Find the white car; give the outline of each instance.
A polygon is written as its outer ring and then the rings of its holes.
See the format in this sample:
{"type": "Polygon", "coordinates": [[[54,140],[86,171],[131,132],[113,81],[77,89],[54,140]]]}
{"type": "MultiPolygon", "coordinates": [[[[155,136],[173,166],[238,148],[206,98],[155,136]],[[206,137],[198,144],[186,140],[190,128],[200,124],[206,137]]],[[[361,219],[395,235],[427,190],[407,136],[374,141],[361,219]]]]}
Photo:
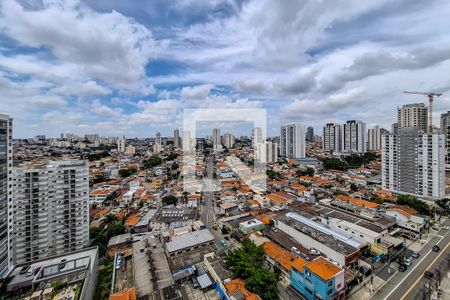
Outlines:
{"type": "Polygon", "coordinates": [[[295,247],[293,247],[292,246],[291,251],[298,255],[300,255],[301,254],[299,250],[295,247]]]}
{"type": "Polygon", "coordinates": [[[310,248],[309,252],[311,253],[309,254],[316,255],[320,255],[320,252],[317,250],[313,248],[310,248]]]}
{"type": "Polygon", "coordinates": [[[407,266],[410,266],[412,262],[411,258],[406,258],[408,259],[405,259],[403,263],[407,266]]]}

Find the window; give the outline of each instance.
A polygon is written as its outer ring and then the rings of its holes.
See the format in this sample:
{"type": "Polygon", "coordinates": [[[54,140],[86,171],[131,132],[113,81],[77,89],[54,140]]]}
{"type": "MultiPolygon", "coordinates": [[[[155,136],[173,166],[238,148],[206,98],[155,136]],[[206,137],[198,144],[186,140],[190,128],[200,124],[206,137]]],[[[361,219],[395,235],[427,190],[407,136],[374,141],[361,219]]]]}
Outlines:
{"type": "Polygon", "coordinates": [[[328,295],[331,295],[333,292],[333,290],[329,290],[328,293],[328,295]]]}
{"type": "Polygon", "coordinates": [[[333,281],[330,280],[328,283],[328,286],[331,286],[333,282],[333,281]]]}

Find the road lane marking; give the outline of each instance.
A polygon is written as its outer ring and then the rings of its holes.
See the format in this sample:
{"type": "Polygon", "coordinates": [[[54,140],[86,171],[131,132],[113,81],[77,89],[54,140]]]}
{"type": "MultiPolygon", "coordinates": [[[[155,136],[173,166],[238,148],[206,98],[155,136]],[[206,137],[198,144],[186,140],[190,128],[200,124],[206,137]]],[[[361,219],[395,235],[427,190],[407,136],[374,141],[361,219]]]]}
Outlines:
{"type": "MultiPolygon", "coordinates": [[[[430,249],[414,267],[400,282],[396,284],[396,288],[395,288],[392,290],[390,292],[384,299],[385,300],[390,297],[390,296],[409,276],[409,275],[413,273],[413,272],[422,262],[432,251],[432,249],[430,249]]],[[[436,244],[438,244],[442,241],[444,237],[443,236],[440,240],[435,243],[436,244]]],[[[386,284],[389,280],[384,283],[386,284]]],[[[406,293],[403,297],[406,295],[407,295],[406,293]]],[[[447,246],[447,248],[449,244],[450,245],[449,243],[447,246]]],[[[419,279],[421,278],[420,276],[419,279]]]]}
{"type": "MultiPolygon", "coordinates": [[[[450,246],[450,244],[449,242],[446,246],[436,257],[429,265],[429,266],[433,266],[436,261],[444,254],[445,254],[446,249],[450,246]]],[[[417,284],[422,278],[422,276],[419,276],[417,280],[414,283],[406,292],[400,299],[405,299],[405,298],[417,284]]],[[[441,239],[442,240],[437,243],[439,243],[443,240],[441,239]]]]}

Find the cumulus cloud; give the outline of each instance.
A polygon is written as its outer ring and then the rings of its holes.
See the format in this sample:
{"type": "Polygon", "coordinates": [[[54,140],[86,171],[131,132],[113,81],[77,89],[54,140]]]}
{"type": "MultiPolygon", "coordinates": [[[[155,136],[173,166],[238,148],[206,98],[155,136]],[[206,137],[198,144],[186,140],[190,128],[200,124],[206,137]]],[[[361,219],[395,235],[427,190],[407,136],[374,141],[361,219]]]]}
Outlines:
{"type": "Polygon", "coordinates": [[[73,96],[84,97],[102,95],[107,95],[111,93],[109,89],[97,84],[97,82],[91,80],[86,82],[81,82],[67,83],[59,86],[52,89],[52,92],[63,95],[68,96],[73,96]]]}
{"type": "Polygon", "coordinates": [[[201,100],[207,97],[214,86],[210,84],[202,84],[204,85],[191,86],[187,86],[182,88],[181,93],[181,97],[185,99],[189,99],[191,100],[196,99],[201,100]]]}
{"type": "Polygon", "coordinates": [[[428,48],[426,49],[422,48],[414,49],[409,52],[403,53],[396,53],[392,51],[380,50],[373,52],[368,52],[356,58],[350,66],[342,69],[336,74],[323,82],[322,89],[325,91],[331,91],[344,85],[345,83],[357,80],[362,80],[367,77],[382,74],[389,72],[403,70],[411,70],[427,68],[431,67],[439,63],[450,59],[450,47],[442,47],[428,48]]]}
{"type": "Polygon", "coordinates": [[[297,99],[281,109],[284,117],[291,119],[299,118],[310,119],[315,118],[318,116],[328,116],[336,115],[343,111],[348,110],[353,105],[359,108],[368,100],[364,96],[364,90],[360,88],[354,88],[343,92],[330,95],[328,98],[322,100],[302,99],[297,99]]]}
{"type": "Polygon", "coordinates": [[[177,100],[161,100],[154,102],[141,100],[137,104],[139,111],[130,115],[128,119],[130,124],[139,124],[146,123],[144,124],[164,125],[174,119],[177,111],[180,107],[181,103],[177,100]]]}
{"type": "Polygon", "coordinates": [[[108,106],[104,105],[99,101],[101,100],[95,99],[91,106],[91,110],[95,113],[99,115],[110,117],[118,117],[122,115],[123,109],[119,108],[112,108],[108,106]]]}
{"type": "Polygon", "coordinates": [[[77,1],[65,1],[61,2],[49,1],[44,1],[42,7],[35,9],[26,9],[15,0],[2,2],[1,10],[0,27],[4,33],[24,46],[33,48],[48,47],[57,59],[59,64],[68,64],[68,67],[77,66],[80,71],[93,78],[100,78],[110,83],[125,86],[134,83],[143,77],[145,73],[144,69],[149,60],[163,44],[154,40],[151,33],[146,27],[115,11],[108,13],[98,13],[88,8],[77,1]]]}

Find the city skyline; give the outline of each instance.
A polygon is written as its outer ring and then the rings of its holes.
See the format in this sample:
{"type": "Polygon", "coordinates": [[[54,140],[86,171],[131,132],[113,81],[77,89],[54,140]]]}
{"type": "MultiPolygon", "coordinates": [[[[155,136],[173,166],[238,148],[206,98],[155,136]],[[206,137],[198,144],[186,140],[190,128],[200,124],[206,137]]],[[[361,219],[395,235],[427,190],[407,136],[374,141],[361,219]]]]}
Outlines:
{"type": "Polygon", "coordinates": [[[202,1],[190,2],[126,4],[121,2],[71,1],[58,4],[52,1],[36,2],[26,5],[16,1],[7,1],[1,6],[0,59],[1,88],[4,96],[0,104],[0,111],[15,117],[15,136],[20,138],[42,134],[57,136],[60,132],[72,132],[80,135],[94,132],[111,136],[127,135],[140,137],[151,136],[147,133],[159,131],[167,137],[175,127],[181,128],[181,113],[184,108],[200,107],[211,108],[266,108],[268,112],[269,135],[275,135],[282,124],[297,122],[313,127],[319,133],[324,123],[342,123],[350,119],[361,119],[370,127],[375,124],[388,129],[396,119],[390,112],[403,104],[427,102],[419,95],[403,95],[403,90],[431,90],[445,93],[434,103],[434,125],[438,125],[439,117],[450,105],[446,72],[450,65],[449,45],[445,38],[446,9],[450,4],[444,0],[427,3],[406,1],[363,3],[349,1],[334,5],[311,2],[295,2],[288,8],[277,3],[249,1],[202,1]],[[277,12],[263,24],[256,23],[266,10],[277,12]],[[39,25],[21,20],[46,20],[39,25]],[[379,31],[379,23],[390,31],[379,31]],[[73,29],[65,32],[64,27],[73,29]]]}

